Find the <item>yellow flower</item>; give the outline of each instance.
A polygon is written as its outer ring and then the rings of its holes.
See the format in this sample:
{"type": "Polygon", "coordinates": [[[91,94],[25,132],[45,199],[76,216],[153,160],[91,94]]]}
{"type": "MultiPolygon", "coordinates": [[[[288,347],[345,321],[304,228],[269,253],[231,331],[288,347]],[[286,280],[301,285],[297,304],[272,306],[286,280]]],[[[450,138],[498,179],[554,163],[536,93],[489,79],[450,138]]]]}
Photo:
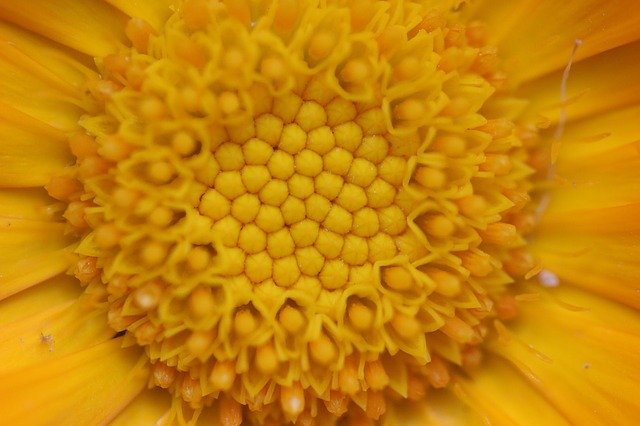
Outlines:
{"type": "Polygon", "coordinates": [[[0,410],[8,424],[316,424],[623,424],[640,417],[634,386],[640,379],[640,299],[638,250],[640,95],[640,14],[633,1],[329,0],[32,0],[0,3],[0,410]]]}

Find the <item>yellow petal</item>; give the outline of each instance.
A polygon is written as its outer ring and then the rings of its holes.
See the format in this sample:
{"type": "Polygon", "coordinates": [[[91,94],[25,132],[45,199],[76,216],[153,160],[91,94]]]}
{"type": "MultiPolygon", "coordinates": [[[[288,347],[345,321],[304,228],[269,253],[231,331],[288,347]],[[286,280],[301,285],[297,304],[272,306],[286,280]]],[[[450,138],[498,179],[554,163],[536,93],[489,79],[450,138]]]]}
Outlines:
{"type": "MultiPolygon", "coordinates": [[[[19,370],[33,364],[55,358],[60,358],[72,353],[94,346],[112,337],[114,332],[107,324],[105,312],[87,303],[87,296],[83,296],[79,299],[60,303],[35,314],[4,325],[0,327],[0,345],[3,349],[0,353],[0,374],[15,370],[19,370]]],[[[29,299],[22,298],[21,302],[28,305],[29,299]]],[[[30,295],[41,296],[35,292],[30,295]]]]}
{"type": "Polygon", "coordinates": [[[491,350],[508,360],[573,424],[632,424],[640,415],[640,408],[636,396],[637,383],[640,378],[640,319],[635,311],[585,292],[562,286],[552,292],[541,292],[538,302],[521,303],[521,316],[508,332],[503,329],[501,338],[488,344],[491,350]]]}
{"type": "Polygon", "coordinates": [[[640,284],[637,279],[640,275],[640,249],[638,235],[619,235],[615,236],[589,235],[581,233],[575,234],[546,232],[540,234],[531,247],[536,256],[540,259],[542,265],[560,278],[561,285],[566,284],[579,287],[633,307],[640,308],[640,284]]]}
{"type": "Polygon", "coordinates": [[[41,188],[21,188],[19,189],[0,189],[0,217],[10,218],[51,221],[59,210],[56,210],[56,201],[49,197],[45,190],[41,188]]]}
{"type": "Polygon", "coordinates": [[[96,76],[92,59],[52,42],[48,39],[5,22],[0,22],[0,39],[5,50],[13,47],[13,54],[17,51],[24,57],[29,58],[36,62],[48,75],[76,88],[82,88],[89,76],[96,76]]]}
{"type": "Polygon", "coordinates": [[[0,145],[0,187],[37,187],[46,185],[53,175],[61,173],[68,165],[72,164],[72,156],[61,134],[54,135],[53,128],[50,137],[43,136],[42,132],[37,131],[37,124],[31,128],[29,124],[38,121],[8,107],[4,107],[0,101],[0,126],[0,137],[2,141],[0,145]],[[15,117],[5,118],[12,110],[15,117]]]}
{"type": "Polygon", "coordinates": [[[594,116],[567,124],[563,133],[560,154],[557,164],[557,173],[564,177],[571,178],[570,173],[576,174],[596,168],[600,168],[614,162],[618,163],[631,158],[640,154],[638,142],[640,138],[640,105],[634,104],[627,107],[613,109],[594,116]]]}
{"type": "Polygon", "coordinates": [[[175,7],[175,1],[169,0],[137,1],[123,0],[103,0],[105,1],[126,14],[131,17],[140,18],[152,25],[156,29],[160,29],[170,14],[172,9],[170,9],[171,6],[175,7]]]}
{"type": "Polygon", "coordinates": [[[482,417],[460,401],[453,393],[447,390],[434,390],[429,393],[426,401],[415,402],[409,401],[397,401],[387,404],[387,411],[384,418],[383,425],[424,426],[472,426],[486,425],[482,417]]]}
{"type": "Polygon", "coordinates": [[[0,218],[0,254],[0,300],[52,277],[67,270],[72,260],[65,248],[69,243],[69,237],[65,235],[65,224],[49,222],[18,219],[0,218]]]}
{"type": "Polygon", "coordinates": [[[474,371],[467,377],[458,377],[456,381],[461,398],[492,424],[510,425],[520,425],[529,423],[534,418],[537,423],[552,426],[569,424],[565,418],[529,383],[512,367],[503,360],[491,356],[486,358],[480,367],[474,371]]]}
{"type": "Polygon", "coordinates": [[[0,301],[0,326],[32,316],[44,311],[54,306],[66,303],[72,302],[78,298],[83,291],[77,280],[69,275],[64,274],[55,277],[29,289],[20,292],[9,298],[0,301]]]}
{"type": "Polygon", "coordinates": [[[578,52],[577,59],[588,58],[610,49],[632,42],[640,38],[640,14],[636,13],[638,3],[634,0],[590,0],[558,2],[557,0],[486,0],[478,7],[479,13],[478,18],[487,22],[495,41],[499,44],[502,58],[508,58],[506,65],[511,81],[527,81],[554,70],[564,68],[576,38],[582,40],[582,45],[578,52]]]}
{"type": "Polygon", "coordinates": [[[103,56],[113,52],[119,42],[125,41],[124,32],[126,17],[110,6],[103,3],[91,0],[30,0],[28,8],[22,2],[4,1],[0,3],[0,19],[14,23],[26,29],[84,53],[93,56],[103,56]]]}
{"type": "Polygon", "coordinates": [[[127,349],[121,348],[121,339],[114,339],[82,351],[5,374],[0,375],[0,408],[4,424],[71,424],[86,425],[105,424],[126,406],[147,385],[148,367],[140,362],[140,351],[132,348],[127,349]]]}
{"type": "MultiPolygon", "coordinates": [[[[566,105],[567,119],[572,120],[592,116],[598,113],[611,111],[617,108],[639,103],[640,97],[640,58],[637,53],[640,48],[640,42],[635,42],[603,53],[586,60],[573,64],[567,82],[567,102],[563,105],[560,98],[561,83],[563,70],[559,70],[544,77],[526,84],[518,94],[523,97],[530,100],[529,114],[541,114],[553,122],[557,121],[560,114],[560,108],[566,105]]],[[[570,45],[564,53],[566,63],[569,59],[570,45]]],[[[578,52],[585,46],[584,42],[578,52]]]]}
{"type": "Polygon", "coordinates": [[[171,405],[171,398],[168,392],[163,389],[144,390],[133,400],[127,406],[109,425],[113,426],[146,425],[159,425],[164,424],[162,420],[168,418],[171,405]]]}

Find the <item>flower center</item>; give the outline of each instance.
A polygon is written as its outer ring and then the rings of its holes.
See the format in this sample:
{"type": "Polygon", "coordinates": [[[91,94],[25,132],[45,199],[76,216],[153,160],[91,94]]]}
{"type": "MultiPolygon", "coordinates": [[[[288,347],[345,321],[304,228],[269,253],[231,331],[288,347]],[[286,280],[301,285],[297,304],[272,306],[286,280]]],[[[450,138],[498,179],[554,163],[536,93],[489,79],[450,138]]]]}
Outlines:
{"type": "Polygon", "coordinates": [[[73,136],[68,143],[78,160],[74,179],[58,177],[47,187],[53,196],[71,201],[64,217],[82,233],[76,275],[83,283],[107,289],[110,325],[132,343],[143,346],[153,367],[152,383],[168,390],[195,409],[218,404],[223,424],[239,424],[244,413],[260,422],[349,415],[376,419],[384,412],[387,395],[421,399],[427,386],[446,387],[452,367],[478,364],[480,344],[488,331],[487,319],[513,317],[516,307],[506,288],[512,277],[533,269],[523,238],[531,224],[527,154],[530,131],[501,118],[486,119],[483,108],[502,80],[493,50],[484,46],[482,25],[456,25],[456,14],[412,2],[362,1],[348,2],[223,2],[186,0],[158,34],[142,20],[133,19],[126,30],[132,46],[98,61],[102,79],[88,85],[100,108],[80,121],[87,133],[73,136]]]}

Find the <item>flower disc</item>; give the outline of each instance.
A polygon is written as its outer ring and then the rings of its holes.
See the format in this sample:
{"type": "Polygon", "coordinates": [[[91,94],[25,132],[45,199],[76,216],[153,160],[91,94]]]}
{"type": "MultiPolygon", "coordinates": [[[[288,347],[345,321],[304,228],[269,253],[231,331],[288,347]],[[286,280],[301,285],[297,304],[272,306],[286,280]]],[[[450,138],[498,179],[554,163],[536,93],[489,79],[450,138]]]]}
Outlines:
{"type": "Polygon", "coordinates": [[[426,386],[446,387],[451,367],[477,365],[488,319],[515,316],[517,305],[505,289],[515,275],[523,275],[534,268],[522,237],[530,228],[528,148],[535,140],[530,129],[519,128],[500,114],[500,87],[503,82],[495,51],[486,45],[482,24],[460,25],[457,13],[435,1],[232,1],[184,0],[160,31],[136,18],[126,28],[131,45],[97,61],[103,77],[89,86],[97,109],[80,121],[86,132],[68,141],[78,161],[74,177],[60,177],[47,187],[52,195],[71,201],[64,217],[83,234],[76,276],[83,282],[107,290],[110,326],[126,335],[129,343],[143,346],[153,367],[152,384],[167,389],[194,408],[217,404],[223,424],[239,424],[244,413],[257,422],[332,421],[344,415],[377,419],[384,411],[387,397],[423,398],[426,386]]]}

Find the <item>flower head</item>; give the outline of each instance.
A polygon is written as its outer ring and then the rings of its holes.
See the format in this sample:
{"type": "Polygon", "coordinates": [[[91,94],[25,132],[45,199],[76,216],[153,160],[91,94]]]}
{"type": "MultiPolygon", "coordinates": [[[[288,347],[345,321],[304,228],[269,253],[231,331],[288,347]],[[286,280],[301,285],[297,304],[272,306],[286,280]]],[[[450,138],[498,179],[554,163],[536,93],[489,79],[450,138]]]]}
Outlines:
{"type": "MultiPolygon", "coordinates": [[[[447,405],[428,395],[446,387],[475,410],[486,411],[478,384],[495,385],[478,370],[512,374],[496,354],[525,369],[530,361],[506,324],[512,319],[525,338],[535,340],[524,325],[539,322],[539,311],[525,306],[536,299],[526,281],[539,272],[541,284],[559,284],[548,253],[532,254],[532,231],[554,221],[553,211],[539,224],[550,193],[547,183],[563,171],[562,155],[556,163],[567,112],[562,109],[560,129],[550,143],[541,137],[545,124],[514,90],[527,73],[507,73],[517,56],[501,56],[492,43],[491,22],[463,1],[229,1],[199,0],[131,5],[115,3],[128,17],[101,3],[87,0],[105,23],[113,21],[124,37],[112,46],[108,37],[82,42],[57,31],[55,22],[36,31],[93,56],[94,68],[65,55],[66,70],[48,72],[18,55],[18,62],[57,94],[42,96],[68,108],[58,116],[71,122],[54,122],[30,110],[12,106],[8,118],[56,141],[66,163],[22,182],[47,189],[51,223],[64,235],[48,270],[12,284],[19,291],[66,270],[83,286],[72,315],[95,320],[100,336],[120,335],[109,343],[137,363],[129,383],[144,383],[172,399],[169,420],[183,422],[213,415],[223,425],[239,425],[244,419],[259,424],[401,421],[403,400],[427,406],[433,413],[447,405]]],[[[29,19],[10,6],[0,6],[0,15],[29,29],[29,19]]],[[[561,321],[569,307],[554,311],[553,293],[542,293],[549,313],[561,321]]],[[[53,353],[57,335],[40,331],[41,341],[53,353]]],[[[561,102],[565,99],[569,66],[562,81],[561,102]]],[[[548,355],[531,348],[543,360],[548,355]]]]}

